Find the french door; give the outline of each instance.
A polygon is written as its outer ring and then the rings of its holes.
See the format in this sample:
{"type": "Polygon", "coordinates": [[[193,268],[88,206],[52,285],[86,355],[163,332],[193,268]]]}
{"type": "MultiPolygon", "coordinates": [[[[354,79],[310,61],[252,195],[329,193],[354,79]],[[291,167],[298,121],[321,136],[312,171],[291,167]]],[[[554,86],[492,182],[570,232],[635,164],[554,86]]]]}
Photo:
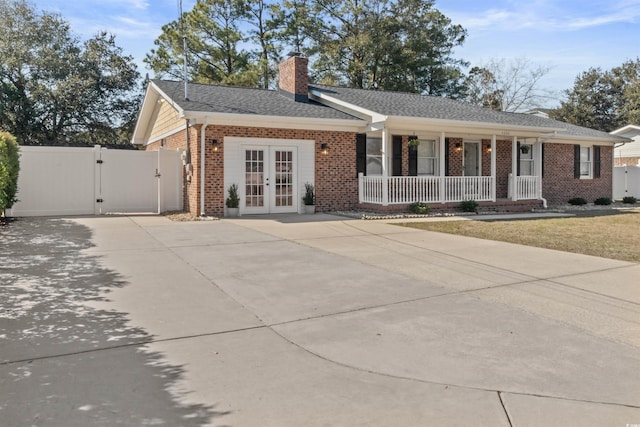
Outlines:
{"type": "Polygon", "coordinates": [[[245,214],[298,212],[297,183],[297,147],[261,146],[245,146],[243,150],[244,154],[244,197],[241,196],[242,210],[245,214]]]}

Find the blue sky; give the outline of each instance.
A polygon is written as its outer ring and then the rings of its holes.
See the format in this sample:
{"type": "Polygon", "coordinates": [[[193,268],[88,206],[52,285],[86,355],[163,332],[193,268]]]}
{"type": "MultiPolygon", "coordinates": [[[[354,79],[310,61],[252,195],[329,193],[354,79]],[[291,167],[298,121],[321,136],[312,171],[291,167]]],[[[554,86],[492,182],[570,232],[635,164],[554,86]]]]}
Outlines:
{"type": "MultiPolygon", "coordinates": [[[[544,86],[559,92],[572,87],[576,76],[591,67],[612,68],[628,60],[640,57],[640,0],[464,0],[436,0],[435,8],[468,30],[468,37],[463,47],[456,49],[455,56],[469,61],[474,65],[480,65],[492,58],[525,58],[535,63],[552,68],[543,81],[544,86]]],[[[141,59],[153,48],[153,42],[160,34],[162,25],[178,17],[178,0],[85,0],[71,2],[67,0],[36,0],[31,2],[38,9],[60,13],[71,25],[73,32],[84,39],[101,30],[107,30],[116,35],[116,41],[128,54],[133,55],[142,75],[147,72],[141,59]]],[[[196,0],[183,0],[183,7],[186,11],[192,8],[196,0]]]]}

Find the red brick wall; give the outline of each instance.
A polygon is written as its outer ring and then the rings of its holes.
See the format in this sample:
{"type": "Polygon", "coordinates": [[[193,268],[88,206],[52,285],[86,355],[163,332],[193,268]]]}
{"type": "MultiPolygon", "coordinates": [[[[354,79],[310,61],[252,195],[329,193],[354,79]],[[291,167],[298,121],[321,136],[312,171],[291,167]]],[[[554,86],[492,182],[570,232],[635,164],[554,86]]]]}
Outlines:
{"type": "Polygon", "coordinates": [[[354,208],[358,200],[358,185],[356,173],[356,156],[355,133],[349,132],[304,130],[226,126],[217,126],[209,125],[206,130],[206,139],[216,138],[221,143],[217,152],[209,151],[205,157],[206,167],[205,186],[205,214],[221,216],[224,211],[224,201],[226,197],[224,185],[224,137],[240,137],[315,140],[315,173],[316,211],[348,210],[354,208]],[[326,143],[330,146],[328,155],[322,155],[320,147],[322,143],[326,143]]]}
{"type": "Polygon", "coordinates": [[[293,94],[307,96],[308,94],[308,58],[296,56],[294,56],[281,63],[279,67],[279,87],[283,90],[293,94]]]}
{"type": "Polygon", "coordinates": [[[463,138],[449,138],[449,147],[448,151],[449,157],[449,176],[463,176],[463,138]],[[456,148],[456,144],[460,144],[460,146],[456,148]]]}
{"type": "Polygon", "coordinates": [[[568,200],[574,197],[581,197],[592,203],[598,197],[612,197],[612,172],[613,146],[600,146],[601,154],[601,178],[585,179],[574,178],[574,168],[573,164],[574,148],[573,144],[564,144],[544,143],[543,176],[542,183],[543,195],[550,205],[566,204],[568,200]]]}
{"type": "MultiPolygon", "coordinates": [[[[250,128],[230,126],[209,126],[206,130],[206,140],[217,139],[219,143],[218,151],[214,153],[208,143],[205,159],[205,214],[222,216],[226,194],[223,165],[225,137],[240,137],[315,140],[315,175],[317,211],[348,210],[357,207],[358,191],[356,168],[355,133],[351,132],[301,130],[289,130],[273,128],[250,128]],[[320,149],[320,143],[329,143],[329,154],[323,155],[320,149]]],[[[551,205],[565,203],[572,197],[582,197],[591,202],[599,197],[611,197],[613,148],[601,145],[601,177],[592,179],[577,179],[573,177],[573,144],[545,143],[544,158],[543,195],[551,205]]],[[[190,183],[185,177],[184,205],[186,211],[199,215],[200,125],[190,128],[190,136],[192,171],[190,183]]],[[[506,198],[508,189],[508,175],[512,172],[511,141],[498,140],[496,144],[496,198],[506,198]]],[[[462,150],[458,151],[454,145],[463,143],[462,138],[450,138],[449,151],[449,176],[462,176],[462,150]]],[[[166,138],[166,148],[185,150],[186,143],[184,131],[166,138]]],[[[485,149],[490,140],[482,140],[482,175],[490,176],[490,153],[485,149]]],[[[403,135],[403,153],[402,171],[405,177],[408,173],[408,137],[403,135]]],[[[159,142],[146,146],[145,150],[156,150],[161,146],[159,142]]]]}
{"type": "Polygon", "coordinates": [[[512,171],[512,141],[502,140],[498,140],[496,143],[496,198],[508,198],[508,193],[509,175],[512,171]]]}

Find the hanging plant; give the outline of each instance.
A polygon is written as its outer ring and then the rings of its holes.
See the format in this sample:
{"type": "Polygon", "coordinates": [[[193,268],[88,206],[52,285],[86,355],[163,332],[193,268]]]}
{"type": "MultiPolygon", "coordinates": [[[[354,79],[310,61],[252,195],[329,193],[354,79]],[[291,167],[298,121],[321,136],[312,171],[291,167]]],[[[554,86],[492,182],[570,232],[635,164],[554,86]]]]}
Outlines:
{"type": "Polygon", "coordinates": [[[408,146],[410,150],[417,150],[418,145],[419,146],[421,141],[414,136],[410,136],[408,142],[408,146]]]}
{"type": "Polygon", "coordinates": [[[529,153],[531,147],[528,145],[525,144],[520,146],[520,149],[523,154],[525,154],[529,153]]]}

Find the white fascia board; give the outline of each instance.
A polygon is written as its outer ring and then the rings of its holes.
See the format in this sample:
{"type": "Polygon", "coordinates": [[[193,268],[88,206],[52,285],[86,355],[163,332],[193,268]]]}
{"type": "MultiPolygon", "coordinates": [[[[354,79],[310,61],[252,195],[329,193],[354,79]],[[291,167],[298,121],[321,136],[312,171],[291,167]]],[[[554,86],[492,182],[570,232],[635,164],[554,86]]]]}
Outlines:
{"type": "Polygon", "coordinates": [[[190,119],[195,119],[197,124],[204,123],[206,119],[209,125],[221,125],[254,127],[292,129],[315,130],[329,130],[353,132],[360,132],[365,129],[367,122],[363,120],[330,119],[322,118],[292,117],[238,114],[202,112],[194,111],[184,111],[184,117],[190,119]]]}
{"type": "Polygon", "coordinates": [[[140,145],[144,143],[146,134],[158,99],[158,93],[151,90],[150,84],[147,88],[136,122],[131,141],[132,144],[140,145]]]}
{"type": "Polygon", "coordinates": [[[640,134],[640,126],[632,125],[627,125],[623,127],[610,132],[610,134],[619,136],[632,131],[636,131],[640,134]]]}
{"type": "Polygon", "coordinates": [[[600,138],[598,137],[587,136],[565,135],[559,134],[552,137],[545,139],[545,142],[556,143],[566,143],[575,144],[581,142],[595,144],[613,145],[623,143],[625,141],[600,138]]]}
{"type": "Polygon", "coordinates": [[[183,116],[184,112],[180,107],[155,84],[151,80],[148,84],[141,108],[135,126],[131,141],[132,144],[139,145],[147,143],[147,138],[149,131],[150,122],[153,117],[159,101],[165,101],[174,107],[178,112],[180,116],[183,116]]]}
{"type": "Polygon", "coordinates": [[[416,130],[437,129],[445,132],[466,133],[472,133],[495,134],[498,136],[533,136],[557,132],[566,132],[565,129],[558,127],[542,127],[511,125],[483,122],[436,119],[398,116],[393,116],[388,119],[389,127],[400,128],[414,129],[416,130]]]}
{"type": "Polygon", "coordinates": [[[169,96],[164,92],[156,85],[152,82],[150,82],[150,85],[152,85],[154,89],[159,95],[159,96],[172,106],[178,113],[180,118],[185,116],[185,112],[182,107],[181,107],[169,96]]]}
{"type": "Polygon", "coordinates": [[[310,90],[309,94],[309,98],[324,105],[331,107],[343,112],[360,117],[373,123],[384,122],[386,121],[388,117],[379,113],[358,106],[338,99],[323,92],[310,90]]]}

